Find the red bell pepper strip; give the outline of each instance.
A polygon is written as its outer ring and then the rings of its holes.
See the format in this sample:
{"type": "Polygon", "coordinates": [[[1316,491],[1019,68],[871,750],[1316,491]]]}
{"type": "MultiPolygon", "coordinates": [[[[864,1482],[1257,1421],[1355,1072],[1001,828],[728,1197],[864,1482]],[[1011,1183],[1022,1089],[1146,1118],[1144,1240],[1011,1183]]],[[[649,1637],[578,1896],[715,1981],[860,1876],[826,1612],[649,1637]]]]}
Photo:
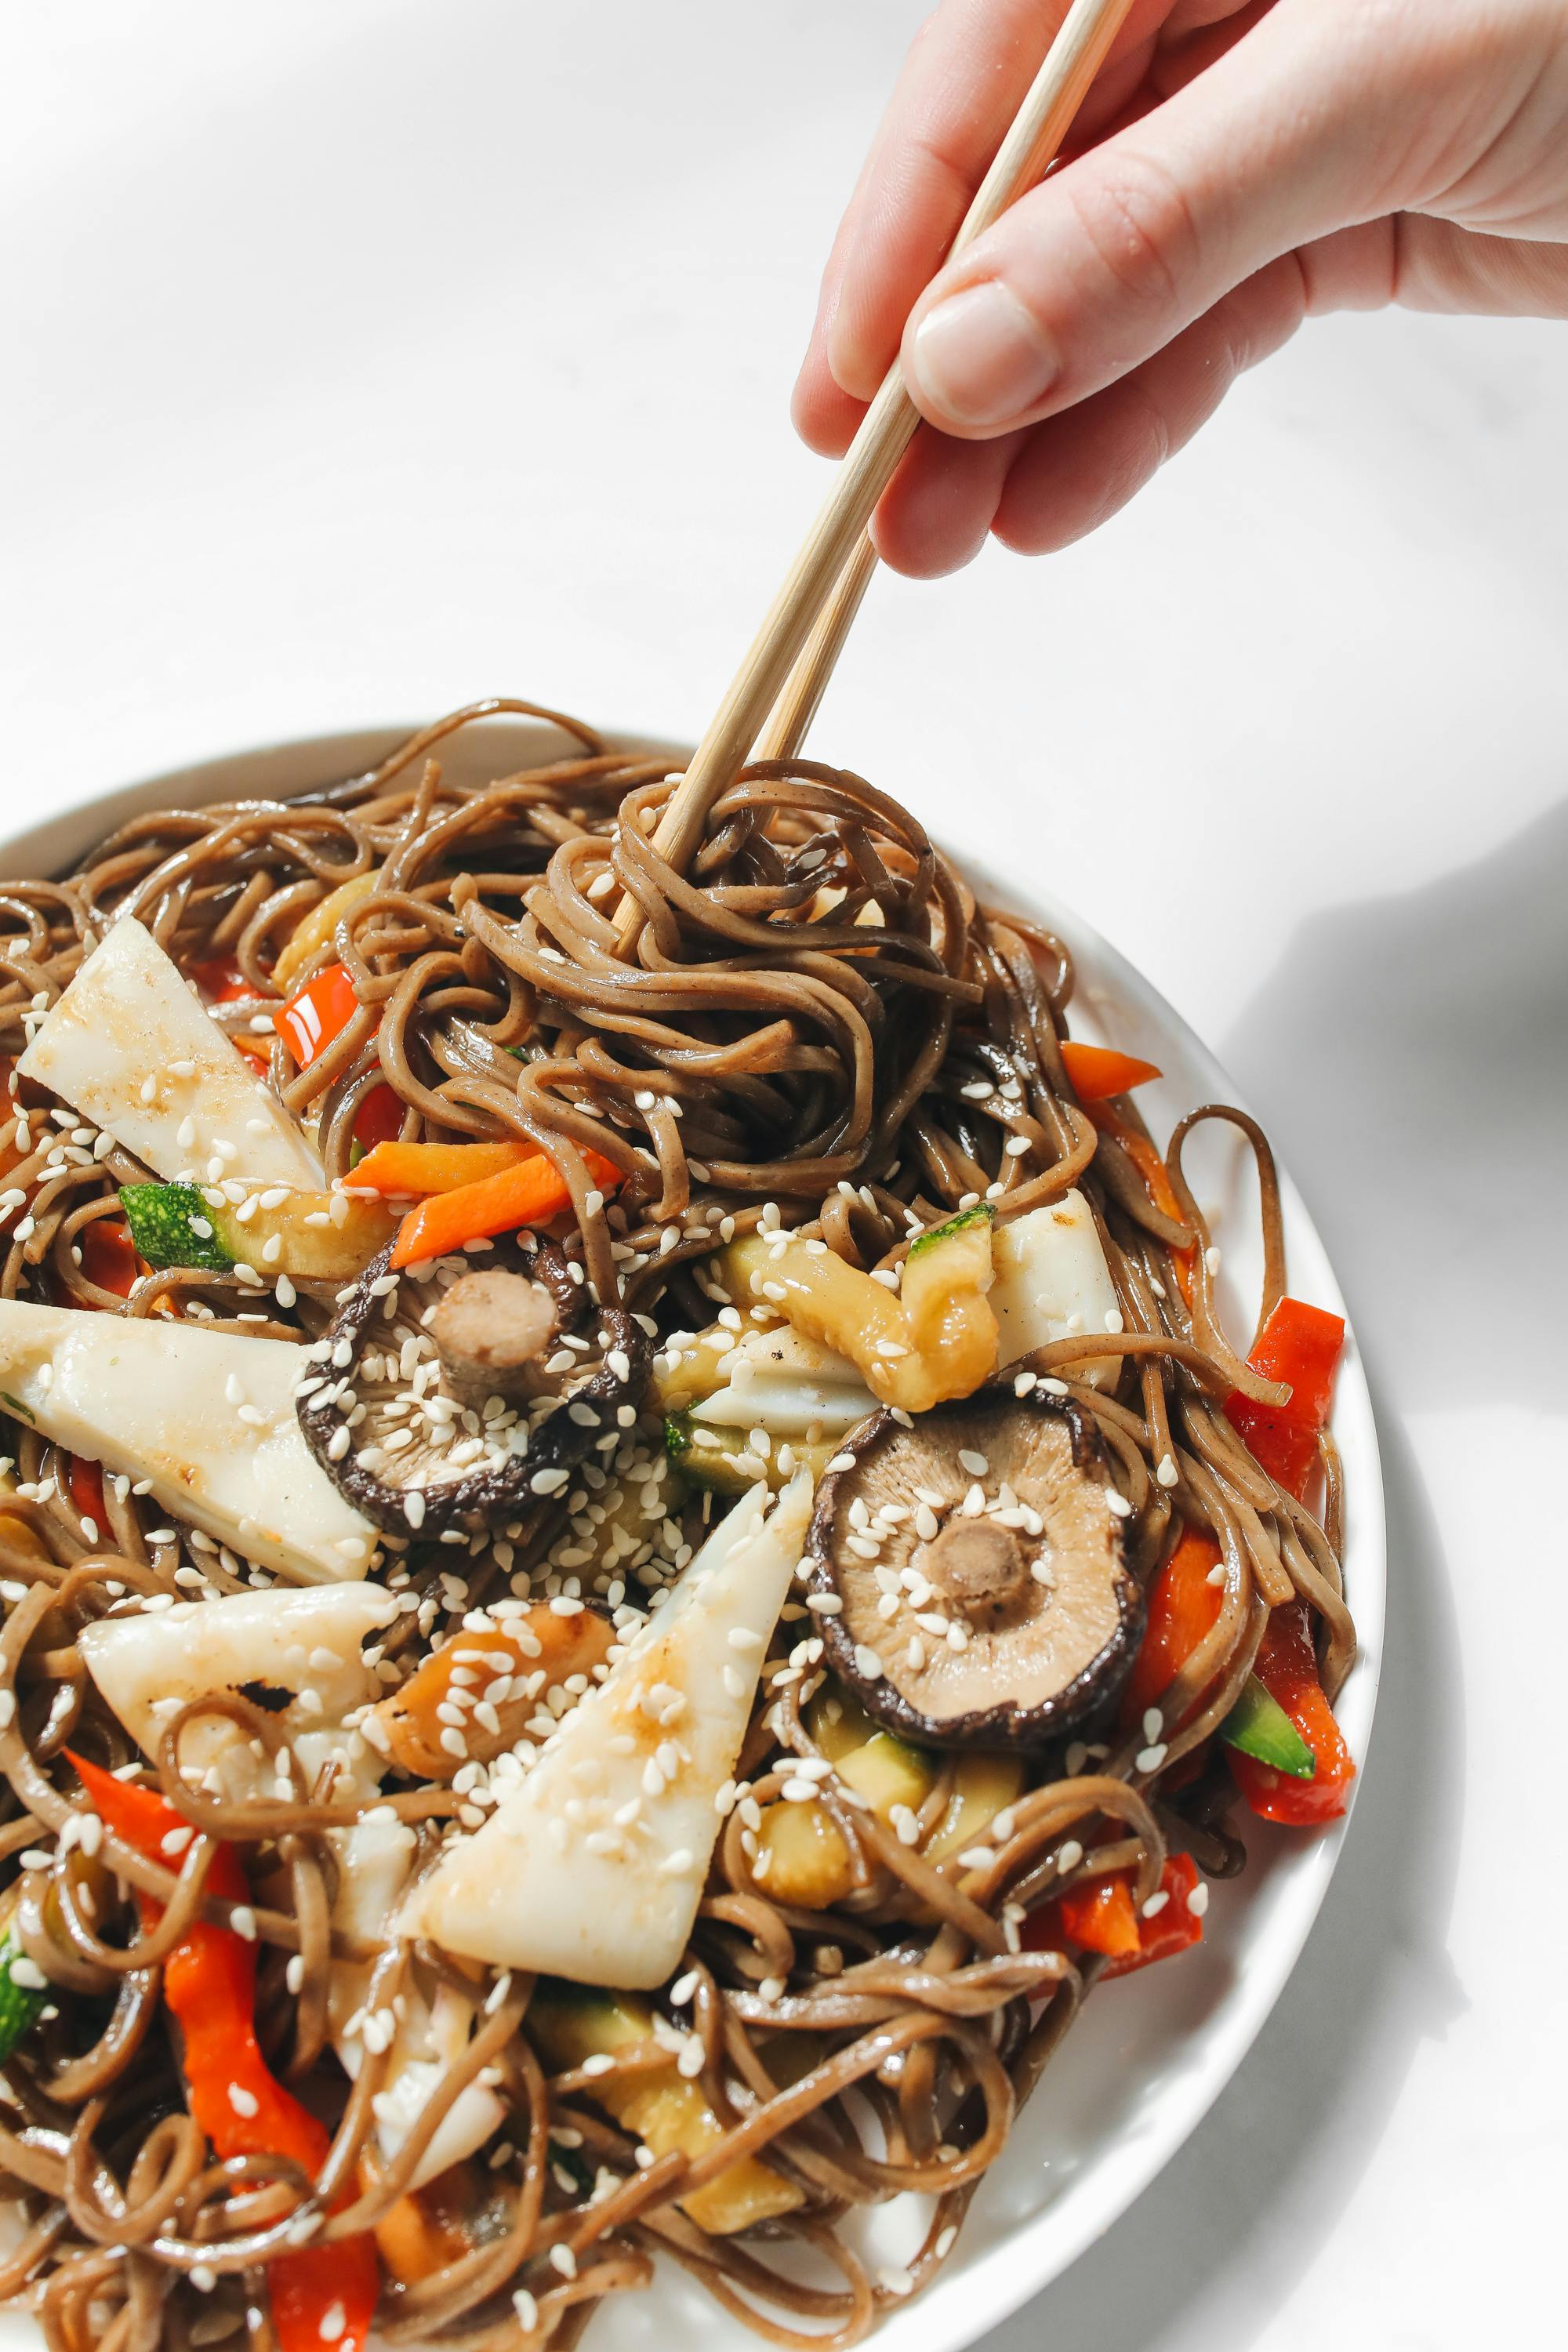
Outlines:
{"type": "Polygon", "coordinates": [[[1132,1902],[1131,1872],[1117,1872],[1100,1881],[1086,1882],[1031,1915],[1021,1930],[1026,1949],[1059,1949],[1067,1939],[1106,1958],[1102,1978],[1121,1977],[1201,1941],[1203,1903],[1194,1910],[1191,1900],[1199,1883],[1197,1869],[1189,1854],[1174,1852],[1165,1857],[1153,1915],[1139,1914],[1132,1902]]]}
{"type": "Polygon", "coordinates": [[[328,965],[289,1001],[276,1017],[276,1025],[300,1068],[309,1067],[338,1037],[360,1010],[351,976],[342,963],[328,965]]]}
{"type": "Polygon", "coordinates": [[[1058,1897],[1059,1922],[1066,1935],[1085,1948],[1110,1957],[1124,1957],[1139,1949],[1138,1924],[1127,1876],[1118,1873],[1100,1880],[1087,1882],[1058,1897]]]}
{"type": "Polygon", "coordinates": [[[405,1104],[389,1084],[381,1084],[371,1089],[361,1104],[355,1118],[353,1139],[357,1153],[365,1158],[374,1150],[396,1139],[401,1134],[405,1104]]]}
{"type": "MultiPolygon", "coordinates": [[[[255,2035],[256,1945],[228,1927],[197,1918],[163,1961],[163,2002],[181,2027],[184,2071],[192,2113],[220,2158],[283,2156],[314,2177],[331,2147],[328,2130],[271,2074],[255,2035]]],[[[342,2352],[363,2352],[380,2291],[380,2271],[372,2236],[364,2235],[330,2245],[310,2246],[275,2257],[268,2271],[273,2325],[282,2352],[321,2352],[325,2343],[342,2352]]],[[[68,1750],[68,1754],[98,1812],[112,1832],[150,1859],[170,1861],[165,1838],[190,1826],[157,1791],[118,1780],[113,1774],[68,1750]]],[[[243,1902],[249,1894],[245,1874],[232,1847],[219,1843],[205,1882],[210,1894],[243,1902]]],[[[138,1895],[144,1927],[154,1928],[163,1907],[151,1896],[138,1895]]]]}
{"type": "MultiPolygon", "coordinates": [[[[209,1003],[217,1004],[238,1002],[257,997],[258,992],[234,958],[216,958],[189,966],[191,979],[209,1003]]],[[[264,1070],[268,1064],[269,1049],[256,1040],[236,1035],[232,1040],[247,1059],[264,1070]]]]}
{"type": "Polygon", "coordinates": [[[98,1218],[80,1228],[78,1243],[81,1253],[81,1269],[87,1279],[98,1287],[123,1298],[129,1297],[140,1270],[140,1262],[132,1244],[128,1224],[121,1218],[98,1218]]]}
{"type": "Polygon", "coordinates": [[[108,1520],[101,1463],[73,1455],[69,1459],[67,1479],[72,1505],[79,1517],[91,1520],[100,1536],[108,1532],[108,1520]]]}
{"type": "Polygon", "coordinates": [[[1285,1491],[1302,1501],[1318,1462],[1318,1437],[1329,1419],[1335,1372],[1345,1333],[1343,1318],[1288,1297],[1277,1302],[1248,1359],[1249,1365],[1267,1378],[1289,1384],[1292,1393],[1285,1405],[1272,1409],[1234,1391],[1226,1403],[1226,1413],[1259,1464],[1285,1491]]]}
{"type": "MultiPolygon", "coordinates": [[[[448,1192],[430,1195],[406,1215],[396,1236],[389,1264],[395,1269],[460,1250],[466,1241],[543,1224],[571,1207],[571,1194],[549,1157],[540,1153],[500,1173],[448,1192]]],[[[595,1184],[607,1192],[622,1182],[622,1171],[598,1154],[589,1150],[584,1154],[595,1184]]]]}
{"type": "MultiPolygon", "coordinates": [[[[300,1070],[307,1068],[335,1041],[361,1009],[348,969],[341,962],[329,965],[287,1002],[276,1017],[276,1026],[300,1070]]],[[[382,1084],[372,1090],[362,1104],[354,1123],[353,1140],[365,1153],[400,1132],[404,1107],[393,1087],[382,1084]]]]}
{"type": "Polygon", "coordinates": [[[1068,1078],[1081,1103],[1099,1102],[1125,1093],[1163,1075],[1156,1066],[1121,1051],[1068,1040],[1061,1043],[1061,1056],[1068,1078]]]}
{"type": "Polygon", "coordinates": [[[1145,1634],[1126,1688],[1123,1719],[1133,1721],[1158,1697],[1215,1623],[1223,1604],[1223,1589],[1208,1580],[1223,1557],[1218,1547],[1207,1534],[1188,1528],[1156,1575],[1148,1593],[1145,1634]]]}
{"type": "Polygon", "coordinates": [[[1262,1818],[1289,1826],[1312,1826],[1342,1815],[1356,1768],[1321,1683],[1304,1603],[1293,1602],[1271,1612],[1254,1667],[1258,1681],[1282,1708],[1312,1753],[1316,1769],[1309,1780],[1287,1774],[1230,1747],[1226,1750],[1232,1774],[1252,1811],[1262,1818]]]}
{"type": "Polygon", "coordinates": [[[1185,1949],[1202,1940],[1204,1903],[1196,1911],[1191,1906],[1199,1884],[1199,1873],[1190,1854],[1177,1852],[1166,1854],[1155,1902],[1162,1894],[1165,1898],[1153,1915],[1140,1914],[1137,1919],[1138,1948],[1131,1954],[1111,1956],[1102,1974],[1106,1978],[1120,1977],[1185,1949]]]}

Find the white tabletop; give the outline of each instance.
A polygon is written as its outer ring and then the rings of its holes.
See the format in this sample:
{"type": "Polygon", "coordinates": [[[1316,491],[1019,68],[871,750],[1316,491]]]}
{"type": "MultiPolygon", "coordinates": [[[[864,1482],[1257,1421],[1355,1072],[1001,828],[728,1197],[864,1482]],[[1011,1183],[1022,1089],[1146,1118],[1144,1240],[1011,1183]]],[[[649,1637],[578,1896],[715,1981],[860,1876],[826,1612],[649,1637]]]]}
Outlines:
{"type": "MultiPolygon", "coordinates": [[[[1353,1832],[1319,1928],[1265,2035],[1196,2137],[1105,2241],[990,2343],[1109,2352],[1450,2346],[1523,2330],[1558,2265],[1568,1918],[1558,1816],[1563,1281],[1554,1242],[1568,1166],[1568,329],[1392,318],[1321,323],[1233,394],[1221,420],[1125,517],[1067,556],[1028,565],[997,552],[935,587],[879,579],[817,729],[816,748],[890,786],[948,838],[1026,869],[1114,937],[1209,1038],[1269,1122],[1336,1255],[1380,1407],[1392,1528],[1390,1667],[1353,1832]]],[[[0,15],[5,339],[0,371],[0,656],[7,678],[0,824],[217,751],[515,692],[676,736],[705,719],[820,494],[824,470],[791,440],[784,403],[830,229],[919,7],[910,1],[542,5],[79,0],[0,15]]]]}

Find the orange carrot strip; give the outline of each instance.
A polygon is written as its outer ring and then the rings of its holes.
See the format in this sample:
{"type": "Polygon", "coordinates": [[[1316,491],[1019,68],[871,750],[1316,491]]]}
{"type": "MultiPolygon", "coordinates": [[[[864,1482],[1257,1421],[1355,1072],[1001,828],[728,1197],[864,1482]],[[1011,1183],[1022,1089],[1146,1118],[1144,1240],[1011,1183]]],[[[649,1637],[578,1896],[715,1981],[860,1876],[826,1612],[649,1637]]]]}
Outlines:
{"type": "Polygon", "coordinates": [[[384,1195],[423,1196],[458,1190],[500,1174],[541,1156],[537,1146],[521,1142],[468,1143],[458,1144],[387,1140],[377,1143],[355,1166],[351,1178],[353,1187],[374,1190],[384,1195]]]}
{"type": "Polygon", "coordinates": [[[1064,1041],[1060,1048],[1065,1070],[1081,1102],[1100,1101],[1124,1093],[1163,1075],[1156,1066],[1121,1051],[1072,1041],[1064,1041]]]}
{"type": "MultiPolygon", "coordinates": [[[[389,1264],[395,1269],[460,1250],[465,1242],[547,1223],[571,1206],[570,1192],[547,1156],[540,1154],[488,1179],[426,1198],[403,1220],[389,1264]]],[[[607,1192],[622,1182],[622,1171],[590,1150],[584,1155],[596,1185],[607,1192]]]]}

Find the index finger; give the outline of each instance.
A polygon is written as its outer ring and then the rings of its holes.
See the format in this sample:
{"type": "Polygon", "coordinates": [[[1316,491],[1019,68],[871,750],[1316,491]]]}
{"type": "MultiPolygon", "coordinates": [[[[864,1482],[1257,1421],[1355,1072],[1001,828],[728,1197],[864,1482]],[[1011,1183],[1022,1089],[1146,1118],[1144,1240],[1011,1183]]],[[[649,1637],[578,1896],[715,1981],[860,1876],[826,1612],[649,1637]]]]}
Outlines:
{"type": "MultiPolygon", "coordinates": [[[[907,313],[936,269],[1070,5],[1070,0],[944,0],[915,38],[838,230],[825,272],[816,320],[796,391],[795,413],[802,433],[817,446],[837,447],[853,427],[854,404],[869,400],[896,355],[907,313]]],[[[1137,0],[1079,117],[1079,133],[1113,115],[1142,77],[1155,34],[1168,19],[1184,27],[1231,13],[1240,0],[1137,0]]]]}

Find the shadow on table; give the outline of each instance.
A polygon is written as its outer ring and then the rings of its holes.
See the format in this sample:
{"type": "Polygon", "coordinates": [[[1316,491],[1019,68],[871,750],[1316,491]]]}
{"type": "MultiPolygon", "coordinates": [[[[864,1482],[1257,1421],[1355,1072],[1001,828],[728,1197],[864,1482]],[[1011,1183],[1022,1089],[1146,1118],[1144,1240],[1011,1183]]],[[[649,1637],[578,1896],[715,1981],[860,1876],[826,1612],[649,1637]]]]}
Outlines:
{"type": "Polygon", "coordinates": [[[1361,1326],[1375,1330],[1403,1401],[1421,1407],[1475,1388],[1480,1361],[1489,1400],[1568,1402],[1548,1289],[1564,1283],[1558,1258],[1568,1139],[1568,799],[1486,859],[1413,893],[1339,908],[1303,925],[1220,1049],[1303,1189],[1361,1326]]]}
{"type": "MultiPolygon", "coordinates": [[[[1220,1049],[1304,1190],[1351,1303],[1375,1403],[1384,1391],[1420,1409],[1483,1387],[1489,1399],[1544,1401],[1561,1372],[1550,1307],[1568,1125],[1568,803],[1475,866],[1407,896],[1337,910],[1303,925],[1220,1049]]],[[[987,2338],[987,2352],[1031,2352],[1044,2334],[1081,2352],[1152,2352],[1188,2340],[1240,2352],[1269,2315],[1258,2303],[1259,2269],[1284,2287],[1300,2272],[1353,2192],[1421,2042],[1442,2035],[1466,2001],[1446,1953],[1464,1765],[1460,1673],[1449,1570],[1439,1529],[1401,1424],[1379,1415],[1389,1527],[1389,1633],[1371,1757],[1340,1869],[1301,1963],[1242,2069],[1185,2147],[1114,2229],[1042,2297],[987,2338]]]]}

